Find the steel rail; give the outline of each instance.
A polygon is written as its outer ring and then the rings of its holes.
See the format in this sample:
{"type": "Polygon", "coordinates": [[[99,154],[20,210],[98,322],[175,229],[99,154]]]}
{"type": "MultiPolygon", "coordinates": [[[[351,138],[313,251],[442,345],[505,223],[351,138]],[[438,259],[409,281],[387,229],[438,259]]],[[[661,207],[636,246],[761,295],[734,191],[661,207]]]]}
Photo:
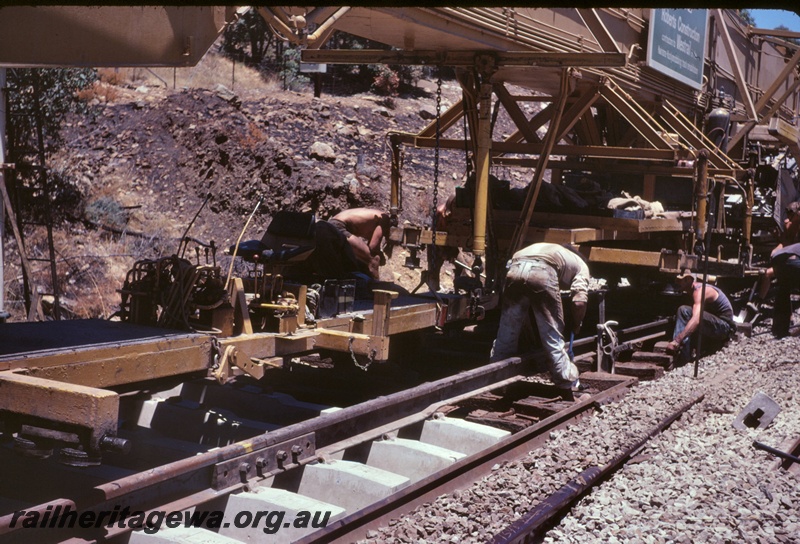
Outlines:
{"type": "MultiPolygon", "coordinates": [[[[586,411],[599,404],[603,404],[622,397],[627,389],[638,382],[632,378],[616,375],[621,382],[604,391],[555,414],[524,430],[510,436],[493,447],[458,461],[448,468],[427,477],[380,502],[352,514],[301,540],[297,544],[334,542],[342,544],[366,537],[367,531],[387,525],[390,520],[406,514],[418,506],[435,499],[439,495],[467,487],[490,472],[492,467],[500,462],[519,458],[546,441],[549,431],[563,427],[581,417],[586,411]]],[[[669,323],[669,318],[631,327],[618,332],[620,336],[642,333],[669,323]]],[[[594,347],[595,337],[587,337],[575,342],[575,347],[581,348],[594,347]]],[[[632,342],[648,340],[662,336],[664,333],[650,334],[628,340],[632,342]]],[[[532,352],[522,356],[523,360],[534,360],[541,353],[532,352]]]]}
{"type": "MultiPolygon", "coordinates": [[[[44,514],[60,506],[80,511],[109,511],[121,504],[147,513],[154,510],[175,511],[198,506],[242,490],[257,479],[252,475],[233,483],[224,480],[217,482],[221,467],[239,467],[259,455],[274,454],[274,448],[313,433],[316,450],[327,450],[353,441],[353,435],[378,432],[422,413],[430,413],[430,407],[456,401],[471,394],[496,387],[526,374],[527,364],[544,356],[540,349],[516,357],[501,361],[353,406],[192,457],[170,463],[99,485],[80,497],[63,497],[24,509],[28,513],[44,514]]],[[[572,411],[582,412],[594,405],[622,395],[622,391],[636,382],[634,378],[615,376],[625,386],[615,386],[563,413],[556,414],[521,433],[517,433],[487,452],[505,458],[518,457],[530,449],[536,429],[553,429],[570,419],[572,411]]],[[[365,519],[355,523],[352,527],[366,527],[367,519],[379,524],[399,508],[407,508],[430,499],[430,493],[444,493],[440,476],[430,477],[403,492],[408,495],[393,506],[388,499],[359,513],[365,519]]],[[[60,542],[69,536],[72,542],[104,542],[121,536],[131,528],[114,526],[93,531],[88,535],[71,532],[45,535],[60,542]]],[[[459,474],[453,473],[447,479],[455,485],[466,485],[474,480],[475,471],[488,471],[494,463],[469,456],[454,468],[459,474]]],[[[26,542],[30,532],[11,526],[12,513],[0,518],[0,541],[26,542]]],[[[259,474],[259,479],[317,460],[314,454],[307,458],[283,465],[269,473],[259,474]]],[[[587,337],[576,342],[576,347],[589,349],[594,346],[594,337],[587,337]]],[[[628,332],[642,332],[662,322],[633,326],[628,332]]],[[[349,532],[336,523],[331,530],[349,532]]]]}
{"type": "Polygon", "coordinates": [[[619,454],[603,467],[593,466],[585,470],[507,528],[493,537],[490,544],[512,544],[532,542],[540,530],[592,487],[620,468],[631,458],[635,455],[652,439],[668,427],[683,414],[705,398],[705,393],[699,393],[670,415],[663,419],[641,439],[629,445],[619,454]]]}
{"type": "Polygon", "coordinates": [[[631,377],[618,376],[619,383],[602,392],[548,417],[518,433],[513,434],[490,448],[462,459],[447,468],[437,472],[385,499],[350,515],[299,541],[294,544],[306,544],[326,542],[346,543],[365,537],[367,531],[386,525],[389,520],[404,515],[419,505],[432,500],[438,496],[467,486],[490,472],[492,467],[500,462],[519,458],[547,440],[550,431],[561,428],[573,422],[596,406],[621,398],[638,380],[631,377]]]}
{"type": "MultiPolygon", "coordinates": [[[[512,358],[421,385],[412,389],[381,397],[309,420],[267,433],[189,458],[180,460],[96,486],[87,495],[76,498],[61,498],[26,509],[27,512],[39,512],[43,515],[51,504],[69,504],[80,510],[111,510],[123,501],[132,508],[148,510],[183,497],[204,492],[213,487],[215,467],[224,463],[236,463],[238,459],[244,460],[279,445],[313,433],[316,447],[322,447],[344,440],[353,435],[385,424],[421,410],[430,405],[517,375],[524,374],[526,359],[512,358]]],[[[19,525],[11,529],[12,513],[0,518],[0,540],[20,529],[19,525]]],[[[236,488],[227,488],[228,494],[236,488]]]]}

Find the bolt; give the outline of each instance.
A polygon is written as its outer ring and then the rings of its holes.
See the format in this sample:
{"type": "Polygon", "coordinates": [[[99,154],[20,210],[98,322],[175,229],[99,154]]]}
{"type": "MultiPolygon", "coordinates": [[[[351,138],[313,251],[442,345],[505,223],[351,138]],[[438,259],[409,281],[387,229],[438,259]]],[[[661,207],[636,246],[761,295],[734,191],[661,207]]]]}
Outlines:
{"type": "Polygon", "coordinates": [[[239,471],[241,476],[246,477],[249,471],[250,471],[251,465],[248,463],[241,463],[239,467],[239,471]]]}
{"type": "Polygon", "coordinates": [[[101,450],[109,452],[116,452],[126,454],[130,452],[132,445],[130,441],[126,439],[114,436],[104,435],[99,442],[99,446],[101,450]]]}
{"type": "Polygon", "coordinates": [[[301,446],[297,445],[293,445],[291,449],[292,454],[295,456],[297,456],[301,454],[303,450],[302,450],[301,446]]]}
{"type": "Polygon", "coordinates": [[[264,458],[260,457],[256,459],[256,465],[257,469],[262,470],[266,467],[266,462],[264,458]]]}
{"type": "Polygon", "coordinates": [[[278,461],[282,461],[287,459],[288,455],[286,451],[284,450],[279,450],[276,455],[278,461]]]}

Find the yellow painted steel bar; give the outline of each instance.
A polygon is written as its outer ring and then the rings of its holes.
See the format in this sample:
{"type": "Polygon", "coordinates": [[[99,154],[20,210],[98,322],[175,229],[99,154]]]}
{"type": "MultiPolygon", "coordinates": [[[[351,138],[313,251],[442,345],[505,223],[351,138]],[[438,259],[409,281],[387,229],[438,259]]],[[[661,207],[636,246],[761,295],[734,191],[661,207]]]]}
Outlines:
{"type": "Polygon", "coordinates": [[[473,230],[473,253],[479,257],[485,256],[486,242],[486,232],[488,208],[488,199],[490,159],[490,154],[492,142],[491,135],[491,108],[492,84],[487,80],[481,83],[480,88],[478,135],[478,144],[476,160],[475,213],[475,218],[473,230]]]}
{"type": "Polygon", "coordinates": [[[28,416],[92,430],[88,443],[92,449],[99,450],[102,437],[116,435],[119,406],[119,396],[115,392],[89,387],[50,380],[3,371],[0,375],[0,410],[23,416],[28,416]]]}

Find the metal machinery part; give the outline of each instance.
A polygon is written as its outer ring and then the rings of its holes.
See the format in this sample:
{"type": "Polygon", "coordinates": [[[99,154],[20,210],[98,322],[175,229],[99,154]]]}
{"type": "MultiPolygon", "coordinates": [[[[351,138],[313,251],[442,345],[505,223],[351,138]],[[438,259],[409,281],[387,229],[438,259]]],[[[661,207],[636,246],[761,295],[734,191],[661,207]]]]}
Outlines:
{"type": "MultiPolygon", "coordinates": [[[[758,273],[754,207],[759,163],[750,157],[776,158],[781,151],[800,158],[797,124],[800,48],[790,40],[800,34],[744,27],[732,10],[708,10],[705,78],[697,90],[646,65],[643,48],[653,9],[334,7],[267,6],[257,10],[284,39],[303,46],[303,61],[322,63],[370,63],[434,65],[454,68],[464,96],[417,134],[391,133],[392,168],[391,209],[394,219],[402,209],[402,147],[470,151],[475,179],[470,206],[455,208],[453,226],[447,233],[418,227],[392,229],[391,240],[419,248],[429,244],[470,248],[480,265],[465,297],[459,294],[392,307],[395,293],[376,290],[370,310],[304,323],[307,292],[299,288],[281,302],[286,283],[276,274],[250,300],[240,277],[219,289],[219,269],[174,258],[137,264],[126,279],[124,314],[128,320],[198,330],[204,326],[222,331],[219,338],[195,332],[0,358],[0,384],[9,390],[0,403],[9,430],[32,424],[77,436],[79,447],[94,456],[105,447],[122,447],[114,441],[118,394],[107,388],[128,386],[148,380],[205,371],[223,382],[241,371],[260,379],[265,367],[313,350],[328,349],[376,360],[387,359],[390,335],[477,316],[497,305],[503,263],[518,247],[536,241],[577,244],[597,269],[661,274],[698,266],[703,249],[710,274],[740,276],[758,273]],[[652,201],[668,187],[689,188],[686,213],[672,218],[643,220],[534,211],[547,171],[556,186],[571,173],[600,173],[637,179],[643,199],[652,201]],[[489,208],[490,173],[492,166],[535,169],[522,211],[489,208]],[[320,49],[335,29],[393,46],[393,51],[320,49]],[[730,190],[741,195],[743,212],[736,222],[726,210],[707,224],[706,208],[719,205],[730,190]],[[492,135],[492,109],[500,103],[517,127],[516,132],[498,141],[492,135]],[[253,328],[252,311],[277,312],[278,328],[265,332],[253,328]],[[449,137],[446,131],[466,118],[470,133],[464,139],[449,137]],[[35,400],[47,391],[55,391],[46,411],[35,400]],[[541,105],[531,117],[527,104],[541,105]],[[713,235],[709,244],[697,245],[708,234],[713,235]],[[69,411],[81,405],[81,418],[69,411]]],[[[187,66],[195,64],[239,10],[233,7],[164,7],[14,6],[0,8],[0,66],[187,66]]],[[[71,462],[85,462],[79,454],[69,455],[71,462]]]]}

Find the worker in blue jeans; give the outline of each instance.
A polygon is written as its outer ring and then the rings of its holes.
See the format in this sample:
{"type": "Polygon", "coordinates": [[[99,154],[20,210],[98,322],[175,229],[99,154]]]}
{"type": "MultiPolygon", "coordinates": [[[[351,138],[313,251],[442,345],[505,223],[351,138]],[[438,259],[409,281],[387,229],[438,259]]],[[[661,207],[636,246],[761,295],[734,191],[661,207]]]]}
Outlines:
{"type": "Polygon", "coordinates": [[[562,332],[565,328],[564,312],[561,298],[561,290],[570,290],[573,333],[579,330],[586,312],[590,275],[588,267],[582,257],[576,252],[557,244],[537,243],[523,249],[514,254],[505,281],[498,334],[492,349],[491,361],[499,361],[518,354],[518,344],[522,329],[528,318],[529,311],[533,313],[542,346],[546,353],[548,366],[554,384],[561,388],[575,390],[580,389],[579,372],[569,355],[562,332]]]}
{"type": "Polygon", "coordinates": [[[792,310],[791,305],[791,292],[793,288],[800,287],[800,243],[795,243],[773,252],[771,264],[774,270],[777,287],[774,306],[772,332],[775,337],[780,338],[788,336],[791,323],[792,310]]]}

